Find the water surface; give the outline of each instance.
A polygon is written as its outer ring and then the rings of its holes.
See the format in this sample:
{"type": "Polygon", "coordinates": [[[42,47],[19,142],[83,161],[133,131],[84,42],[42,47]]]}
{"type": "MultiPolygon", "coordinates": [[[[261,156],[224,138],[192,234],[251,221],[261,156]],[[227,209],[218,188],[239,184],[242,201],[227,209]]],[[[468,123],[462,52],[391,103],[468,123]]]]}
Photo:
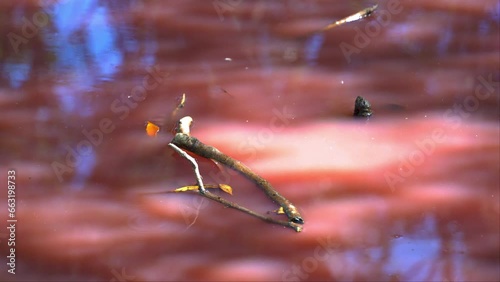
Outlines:
{"type": "MultiPolygon", "coordinates": [[[[380,1],[378,11],[371,17],[322,33],[312,33],[328,24],[374,4],[368,1],[131,1],[66,1],[3,1],[0,5],[0,145],[1,171],[16,170],[16,275],[10,274],[4,262],[0,278],[14,281],[39,280],[62,281],[101,280],[111,281],[219,280],[451,281],[499,281],[499,199],[499,1],[380,1]],[[253,168],[299,208],[306,222],[301,233],[263,222],[192,194],[143,194],[147,192],[170,190],[195,182],[189,163],[167,148],[176,120],[170,115],[184,92],[187,96],[186,105],[177,116],[190,115],[195,121],[191,134],[253,168]],[[359,94],[370,101],[375,115],[369,121],[352,119],[354,101],[359,94]],[[148,119],[163,125],[157,138],[148,138],[143,128],[148,119]]],[[[229,183],[235,191],[229,198],[264,214],[277,208],[251,182],[206,160],[199,160],[205,183],[229,183]]],[[[3,262],[9,253],[5,228],[0,235],[3,262]]],[[[7,204],[7,187],[0,198],[7,204]]],[[[4,224],[9,215],[1,213],[4,224]]]]}

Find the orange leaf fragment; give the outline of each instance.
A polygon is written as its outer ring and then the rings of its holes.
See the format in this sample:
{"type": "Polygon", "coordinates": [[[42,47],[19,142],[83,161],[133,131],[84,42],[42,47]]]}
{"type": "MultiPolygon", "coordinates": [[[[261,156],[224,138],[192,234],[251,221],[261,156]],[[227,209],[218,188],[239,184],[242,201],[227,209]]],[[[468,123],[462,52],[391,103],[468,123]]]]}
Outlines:
{"type": "Polygon", "coordinates": [[[146,130],[147,135],[151,137],[156,137],[156,136],[160,129],[160,127],[149,121],[147,121],[146,130]]]}

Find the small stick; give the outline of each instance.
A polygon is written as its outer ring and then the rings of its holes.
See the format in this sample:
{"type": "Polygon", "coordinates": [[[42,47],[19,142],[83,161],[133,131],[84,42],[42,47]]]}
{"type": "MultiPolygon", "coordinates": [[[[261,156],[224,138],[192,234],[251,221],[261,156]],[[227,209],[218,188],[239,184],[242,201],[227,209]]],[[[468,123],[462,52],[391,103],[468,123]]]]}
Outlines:
{"type": "Polygon", "coordinates": [[[351,22],[359,20],[369,16],[378,8],[378,4],[360,11],[354,14],[342,19],[328,25],[321,30],[325,31],[338,26],[342,25],[342,24],[351,22]]]}
{"type": "Polygon", "coordinates": [[[203,196],[207,198],[220,203],[228,207],[247,213],[260,219],[265,221],[284,226],[294,229],[297,233],[302,231],[302,226],[296,222],[279,220],[256,213],[251,210],[232,202],[225,199],[210,192],[204,188],[202,181],[201,176],[198,165],[195,159],[190,156],[185,152],[174,144],[169,143],[170,148],[171,147],[183,157],[187,159],[192,165],[194,170],[197,181],[197,185],[199,186],[198,193],[203,196]]]}
{"type": "Polygon", "coordinates": [[[186,100],[186,95],[187,94],[183,93],[180,99],[180,101],[179,103],[173,111],[172,111],[170,119],[173,120],[177,114],[180,109],[184,108],[186,100]]]}
{"type": "Polygon", "coordinates": [[[253,211],[233,202],[227,200],[221,197],[216,195],[209,191],[206,191],[203,196],[220,203],[228,207],[247,213],[260,219],[268,222],[288,227],[293,229],[297,232],[301,232],[302,228],[301,224],[295,222],[289,221],[279,220],[259,214],[253,211]]]}
{"type": "Polygon", "coordinates": [[[202,177],[199,171],[199,168],[197,163],[196,160],[174,144],[172,143],[167,144],[183,157],[187,159],[192,164],[198,186],[200,186],[198,190],[200,194],[204,194],[208,191],[204,188],[203,184],[202,177]]]}
{"type": "Polygon", "coordinates": [[[226,155],[214,147],[204,144],[196,138],[192,137],[187,134],[180,132],[175,135],[172,141],[172,143],[182,148],[192,152],[200,156],[214,160],[223,164],[239,172],[247,178],[257,184],[258,187],[262,189],[269,198],[280,205],[291,222],[303,225],[304,221],[297,209],[292,203],[274,189],[269,182],[255,173],[249,168],[240,162],[226,155]]]}

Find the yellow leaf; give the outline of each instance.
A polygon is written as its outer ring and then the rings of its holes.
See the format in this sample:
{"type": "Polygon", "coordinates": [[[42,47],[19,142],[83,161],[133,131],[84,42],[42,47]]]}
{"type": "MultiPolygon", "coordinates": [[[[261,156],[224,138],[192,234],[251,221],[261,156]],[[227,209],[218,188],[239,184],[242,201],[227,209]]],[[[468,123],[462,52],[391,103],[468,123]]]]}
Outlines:
{"type": "MultiPolygon", "coordinates": [[[[232,187],[226,184],[213,185],[211,184],[207,184],[203,186],[207,189],[220,189],[225,192],[231,195],[232,195],[232,187]]],[[[199,186],[197,185],[191,185],[189,186],[185,186],[175,189],[174,192],[178,192],[195,191],[199,190],[199,186]]]]}
{"type": "Polygon", "coordinates": [[[185,186],[175,189],[174,192],[183,192],[197,190],[199,189],[199,186],[195,185],[193,186],[185,186]]]}
{"type": "Polygon", "coordinates": [[[273,211],[276,212],[278,214],[284,214],[284,210],[283,207],[281,207],[278,209],[273,211]]]}
{"type": "Polygon", "coordinates": [[[231,195],[232,195],[232,187],[228,185],[224,184],[219,184],[219,188],[223,191],[231,195]]]}

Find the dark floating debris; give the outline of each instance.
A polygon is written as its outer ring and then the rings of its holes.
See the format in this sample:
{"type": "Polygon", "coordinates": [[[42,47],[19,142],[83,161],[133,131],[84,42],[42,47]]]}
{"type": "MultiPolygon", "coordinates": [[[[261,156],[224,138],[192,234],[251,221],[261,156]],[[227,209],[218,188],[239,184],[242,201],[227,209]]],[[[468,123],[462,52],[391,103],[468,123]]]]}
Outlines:
{"type": "Polygon", "coordinates": [[[356,117],[365,117],[367,118],[372,116],[373,112],[372,112],[370,103],[367,100],[360,96],[357,96],[356,100],[355,101],[354,114],[352,114],[356,117]]]}

